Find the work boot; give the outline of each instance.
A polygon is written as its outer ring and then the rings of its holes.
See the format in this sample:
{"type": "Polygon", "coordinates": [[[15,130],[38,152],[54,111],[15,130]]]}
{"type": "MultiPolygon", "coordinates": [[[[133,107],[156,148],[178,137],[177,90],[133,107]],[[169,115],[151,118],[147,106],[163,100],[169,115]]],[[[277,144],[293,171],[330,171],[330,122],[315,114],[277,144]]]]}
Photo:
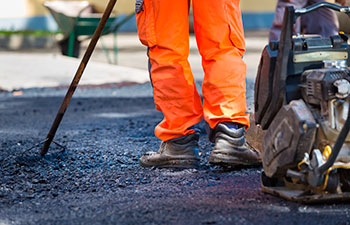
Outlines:
{"type": "Polygon", "coordinates": [[[253,149],[249,148],[246,143],[244,134],[245,132],[245,127],[239,124],[235,123],[228,122],[224,122],[218,124],[212,133],[210,138],[212,142],[215,142],[215,145],[209,157],[209,162],[213,164],[218,164],[226,166],[235,166],[244,167],[257,166],[261,165],[261,161],[259,153],[253,149]]]}
{"type": "Polygon", "coordinates": [[[144,167],[172,168],[195,168],[199,166],[198,144],[199,136],[199,132],[194,133],[164,142],[162,142],[158,151],[159,152],[150,152],[140,158],[140,165],[144,167]]]}

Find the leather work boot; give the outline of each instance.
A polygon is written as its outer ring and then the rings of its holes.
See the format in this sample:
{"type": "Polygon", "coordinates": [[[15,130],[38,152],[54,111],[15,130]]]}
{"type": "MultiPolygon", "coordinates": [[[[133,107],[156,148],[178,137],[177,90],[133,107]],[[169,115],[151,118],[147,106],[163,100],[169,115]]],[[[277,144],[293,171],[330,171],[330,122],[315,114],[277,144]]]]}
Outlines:
{"type": "Polygon", "coordinates": [[[261,159],[259,153],[253,149],[249,148],[246,143],[244,134],[245,132],[245,127],[241,125],[234,123],[228,122],[224,122],[218,124],[214,130],[210,138],[212,142],[215,142],[215,145],[209,157],[209,162],[213,164],[218,164],[226,166],[237,166],[244,167],[257,166],[261,165],[261,159]]]}
{"type": "Polygon", "coordinates": [[[158,151],[159,152],[150,152],[140,158],[140,165],[144,167],[172,168],[195,168],[199,166],[198,144],[199,136],[199,132],[195,132],[195,133],[174,139],[164,142],[162,142],[158,151]]]}

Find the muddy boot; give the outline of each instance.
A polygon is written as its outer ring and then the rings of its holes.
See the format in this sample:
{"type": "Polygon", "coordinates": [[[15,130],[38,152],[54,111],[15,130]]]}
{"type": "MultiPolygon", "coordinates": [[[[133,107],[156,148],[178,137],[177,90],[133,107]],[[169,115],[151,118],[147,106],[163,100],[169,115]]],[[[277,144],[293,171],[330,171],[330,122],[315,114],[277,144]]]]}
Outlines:
{"type": "Polygon", "coordinates": [[[212,142],[215,142],[215,145],[209,157],[209,162],[213,164],[219,164],[225,166],[233,166],[244,167],[257,166],[261,165],[261,161],[259,153],[252,149],[247,146],[244,135],[245,131],[245,127],[235,123],[225,122],[218,124],[212,133],[210,138],[212,142]]]}
{"type": "Polygon", "coordinates": [[[199,166],[198,144],[199,136],[199,132],[195,132],[195,133],[178,138],[168,141],[162,142],[158,151],[159,152],[150,152],[140,158],[140,165],[144,167],[172,168],[195,168],[199,166]]]}

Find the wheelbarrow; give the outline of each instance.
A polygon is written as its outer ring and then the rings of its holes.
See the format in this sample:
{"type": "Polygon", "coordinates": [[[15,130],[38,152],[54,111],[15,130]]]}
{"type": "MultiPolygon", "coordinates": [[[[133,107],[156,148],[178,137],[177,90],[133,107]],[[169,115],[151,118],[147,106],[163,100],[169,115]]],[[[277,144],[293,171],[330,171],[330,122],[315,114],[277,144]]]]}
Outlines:
{"type": "MultiPolygon", "coordinates": [[[[79,53],[81,40],[78,39],[79,36],[88,36],[89,39],[93,34],[101,18],[102,14],[97,11],[94,6],[87,1],[48,1],[43,4],[50,12],[64,36],[63,40],[59,42],[62,54],[72,57],[79,57],[79,53]]],[[[116,42],[116,33],[121,26],[134,16],[134,13],[131,13],[122,19],[118,19],[117,14],[112,14],[107,21],[106,25],[101,35],[114,33],[114,63],[116,64],[117,59],[116,58],[118,50],[116,42]]],[[[108,51],[106,47],[102,46],[106,53],[109,62],[112,63],[110,59],[108,51]]]]}

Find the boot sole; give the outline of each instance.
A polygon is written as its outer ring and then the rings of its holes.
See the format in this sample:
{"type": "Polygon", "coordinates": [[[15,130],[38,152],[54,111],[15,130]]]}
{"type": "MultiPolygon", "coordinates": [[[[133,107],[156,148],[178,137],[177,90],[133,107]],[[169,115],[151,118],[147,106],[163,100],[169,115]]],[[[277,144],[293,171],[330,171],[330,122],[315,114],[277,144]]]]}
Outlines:
{"type": "Polygon", "coordinates": [[[182,169],[198,168],[199,166],[199,161],[195,160],[168,160],[162,163],[147,163],[141,160],[140,159],[140,164],[142,167],[151,168],[149,167],[164,168],[184,168],[182,169]]]}
{"type": "Polygon", "coordinates": [[[245,162],[238,158],[222,154],[215,154],[215,156],[211,155],[209,157],[209,163],[216,165],[228,166],[233,167],[258,167],[262,165],[263,164],[259,161],[260,162],[245,162]]]}

